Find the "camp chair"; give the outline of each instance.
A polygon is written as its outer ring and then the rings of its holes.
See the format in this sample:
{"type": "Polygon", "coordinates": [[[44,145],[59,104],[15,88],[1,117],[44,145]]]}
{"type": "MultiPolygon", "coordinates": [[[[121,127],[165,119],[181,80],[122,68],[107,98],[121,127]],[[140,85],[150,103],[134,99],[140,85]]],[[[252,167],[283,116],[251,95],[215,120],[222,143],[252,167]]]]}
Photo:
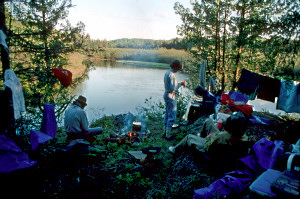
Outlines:
{"type": "Polygon", "coordinates": [[[31,149],[34,150],[38,147],[39,144],[43,143],[55,138],[57,129],[57,125],[54,108],[54,104],[44,104],[44,107],[43,118],[40,131],[32,130],[30,131],[30,135],[31,149]]]}

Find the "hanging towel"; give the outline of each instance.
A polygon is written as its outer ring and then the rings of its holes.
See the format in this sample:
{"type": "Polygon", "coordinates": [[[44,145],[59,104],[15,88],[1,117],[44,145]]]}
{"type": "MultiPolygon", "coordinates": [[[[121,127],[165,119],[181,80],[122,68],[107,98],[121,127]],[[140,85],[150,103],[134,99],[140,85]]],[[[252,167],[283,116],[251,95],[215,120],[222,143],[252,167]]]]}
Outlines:
{"type": "Polygon", "coordinates": [[[259,86],[257,94],[257,98],[264,100],[269,101],[274,103],[275,102],[275,98],[279,96],[280,88],[280,84],[281,86],[280,80],[269,77],[263,76],[259,81],[259,86]]]}
{"type": "Polygon", "coordinates": [[[277,103],[277,108],[286,112],[289,113],[295,112],[300,113],[300,83],[295,81],[291,81],[281,80],[281,84],[280,91],[277,103]]]}
{"type": "Polygon", "coordinates": [[[58,78],[58,79],[64,87],[68,87],[71,84],[72,80],[72,73],[68,70],[64,69],[54,68],[55,69],[51,69],[54,74],[54,76],[58,78]]]}
{"type": "Polygon", "coordinates": [[[6,36],[4,32],[2,32],[4,31],[0,29],[0,45],[2,45],[9,55],[10,51],[7,45],[6,40],[6,36]]]}
{"type": "Polygon", "coordinates": [[[262,76],[258,74],[245,69],[243,69],[241,73],[241,75],[237,83],[238,91],[249,96],[249,100],[254,100],[256,96],[259,85],[259,81],[262,76]]]}
{"type": "Polygon", "coordinates": [[[14,115],[15,119],[16,119],[20,118],[21,114],[21,112],[25,112],[26,111],[25,106],[25,102],[23,93],[22,86],[19,80],[13,70],[9,69],[6,69],[4,73],[4,90],[6,86],[7,87],[11,89],[12,93],[13,105],[14,111],[14,115]]]}
{"type": "Polygon", "coordinates": [[[203,60],[201,65],[200,66],[199,79],[200,77],[200,86],[203,86],[201,87],[206,88],[206,62],[207,61],[203,60]]]}
{"type": "Polygon", "coordinates": [[[208,90],[211,92],[217,91],[215,84],[215,83],[212,77],[210,75],[208,82],[209,82],[208,85],[208,90]]]}

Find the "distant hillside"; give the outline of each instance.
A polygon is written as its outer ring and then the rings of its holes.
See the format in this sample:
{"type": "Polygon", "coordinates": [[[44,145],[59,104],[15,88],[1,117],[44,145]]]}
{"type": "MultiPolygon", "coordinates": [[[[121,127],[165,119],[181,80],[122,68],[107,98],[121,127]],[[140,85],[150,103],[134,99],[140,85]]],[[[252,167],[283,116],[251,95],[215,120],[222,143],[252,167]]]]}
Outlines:
{"type": "Polygon", "coordinates": [[[178,38],[170,40],[159,40],[145,39],[135,38],[131,39],[125,38],[121,38],[123,39],[119,39],[108,41],[108,47],[113,48],[126,48],[145,49],[165,48],[168,49],[185,49],[185,46],[182,40],[178,38]]]}

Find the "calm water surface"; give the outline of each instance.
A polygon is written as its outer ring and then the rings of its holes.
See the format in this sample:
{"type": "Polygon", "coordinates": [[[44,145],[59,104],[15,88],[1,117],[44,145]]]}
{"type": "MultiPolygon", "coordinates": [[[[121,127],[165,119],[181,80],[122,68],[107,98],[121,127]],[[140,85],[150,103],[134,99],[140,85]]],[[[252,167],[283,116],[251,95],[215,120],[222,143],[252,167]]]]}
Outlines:
{"type": "MultiPolygon", "coordinates": [[[[154,68],[140,67],[132,65],[120,63],[114,63],[113,65],[109,64],[101,66],[95,66],[95,69],[90,71],[87,78],[76,90],[76,95],[82,95],[87,97],[87,106],[85,109],[88,115],[88,119],[91,121],[105,115],[118,114],[130,112],[133,113],[137,113],[136,107],[145,105],[145,99],[149,99],[151,97],[153,102],[163,101],[164,85],[163,79],[165,72],[169,69],[159,68],[154,68]]],[[[178,81],[187,80],[189,77],[177,71],[176,76],[178,81]]]]}
{"type": "MultiPolygon", "coordinates": [[[[145,100],[151,98],[151,101],[155,103],[163,100],[164,86],[163,78],[165,73],[168,69],[164,68],[155,68],[141,67],[133,65],[121,63],[104,63],[99,66],[95,66],[95,68],[89,72],[88,77],[75,91],[76,95],[82,95],[87,97],[87,106],[85,109],[87,113],[89,121],[100,118],[104,115],[121,114],[130,112],[136,115],[137,111],[136,108],[140,106],[146,106],[145,100]]],[[[268,111],[277,114],[285,114],[285,112],[276,109],[276,103],[273,103],[258,99],[247,102],[248,104],[253,105],[255,111],[268,111]]],[[[188,76],[177,71],[176,76],[178,81],[188,80],[188,76]]],[[[180,91],[185,93],[190,92],[185,88],[181,88],[180,91]]]]}

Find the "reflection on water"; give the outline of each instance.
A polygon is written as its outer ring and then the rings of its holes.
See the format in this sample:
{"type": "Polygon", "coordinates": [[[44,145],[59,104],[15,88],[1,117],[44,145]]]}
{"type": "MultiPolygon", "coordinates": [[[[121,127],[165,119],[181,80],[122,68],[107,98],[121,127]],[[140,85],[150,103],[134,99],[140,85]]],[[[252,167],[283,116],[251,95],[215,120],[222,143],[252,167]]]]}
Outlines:
{"type": "MultiPolygon", "coordinates": [[[[114,63],[112,66],[111,63],[102,63],[101,66],[94,67],[96,68],[90,71],[88,77],[76,90],[76,95],[83,95],[87,97],[88,106],[85,108],[90,121],[101,117],[104,115],[120,114],[130,112],[136,114],[137,112],[136,108],[140,106],[145,106],[144,102],[151,97],[153,102],[163,101],[164,86],[163,79],[164,73],[169,69],[163,68],[152,68],[142,67],[121,63],[114,63]]],[[[285,114],[285,112],[276,109],[276,102],[274,103],[258,99],[256,99],[248,102],[248,104],[253,105],[255,111],[266,111],[277,114],[285,114]]],[[[180,73],[176,73],[177,80],[180,81],[188,79],[188,76],[180,73]]],[[[185,88],[180,91],[187,93],[185,88]]]]}
{"type": "MultiPolygon", "coordinates": [[[[151,97],[154,102],[163,101],[164,86],[163,79],[164,73],[169,69],[139,67],[126,64],[117,63],[113,65],[108,64],[105,66],[98,66],[93,70],[89,72],[88,77],[76,90],[76,95],[82,95],[87,97],[87,107],[85,108],[90,121],[105,115],[118,114],[130,112],[136,113],[136,107],[144,105],[145,99],[149,99],[151,97]]],[[[178,72],[176,75],[178,81],[182,81],[188,78],[187,76],[178,72]]]]}

